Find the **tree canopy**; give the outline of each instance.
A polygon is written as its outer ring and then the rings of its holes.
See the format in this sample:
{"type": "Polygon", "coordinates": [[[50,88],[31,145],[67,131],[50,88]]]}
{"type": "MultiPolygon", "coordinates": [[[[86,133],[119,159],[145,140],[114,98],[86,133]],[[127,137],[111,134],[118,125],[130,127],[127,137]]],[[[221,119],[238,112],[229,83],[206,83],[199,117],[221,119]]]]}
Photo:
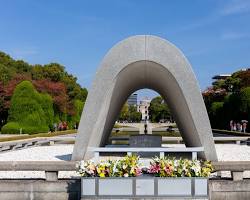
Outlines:
{"type": "Polygon", "coordinates": [[[57,63],[51,63],[43,65],[35,64],[37,65],[31,65],[24,61],[20,60],[16,60],[12,58],[8,55],[0,51],[0,127],[6,123],[8,118],[8,113],[11,105],[11,101],[14,91],[18,84],[25,80],[30,81],[38,92],[47,94],[44,98],[48,98],[48,94],[52,101],[52,105],[54,114],[54,119],[47,119],[53,124],[54,122],[65,121],[73,125],[72,119],[79,119],[79,106],[77,109],[76,105],[79,105],[79,100],[83,106],[86,99],[88,93],[86,88],[82,88],[77,82],[77,78],[65,70],[65,67],[57,63]],[[78,104],[74,103],[78,101],[78,104]],[[78,116],[74,116],[77,114],[78,112],[78,116]]]}
{"type": "Polygon", "coordinates": [[[2,127],[2,133],[16,133],[16,134],[20,132],[25,133],[30,133],[47,132],[52,124],[54,115],[52,103],[52,99],[49,95],[43,94],[39,94],[35,89],[31,82],[27,81],[24,81],[18,84],[11,99],[11,105],[9,110],[8,123],[2,127]]]}
{"type": "Polygon", "coordinates": [[[161,120],[166,120],[166,119],[170,120],[172,118],[171,115],[170,110],[168,106],[164,100],[161,96],[156,96],[158,97],[153,98],[150,104],[149,111],[150,118],[152,122],[159,122],[161,120]]]}
{"type": "Polygon", "coordinates": [[[140,122],[142,117],[141,113],[137,111],[137,107],[133,105],[130,105],[129,107],[128,103],[125,103],[123,106],[119,116],[119,119],[117,120],[123,121],[136,122],[140,122]]]}
{"type": "MultiPolygon", "coordinates": [[[[229,129],[229,123],[232,119],[236,122],[241,122],[241,120],[246,120],[250,122],[250,69],[242,70],[234,72],[231,76],[225,79],[221,80],[217,80],[211,84],[213,85],[207,89],[203,92],[203,96],[209,116],[211,122],[212,128],[229,129]]],[[[248,124],[248,132],[250,130],[248,124]]]]}

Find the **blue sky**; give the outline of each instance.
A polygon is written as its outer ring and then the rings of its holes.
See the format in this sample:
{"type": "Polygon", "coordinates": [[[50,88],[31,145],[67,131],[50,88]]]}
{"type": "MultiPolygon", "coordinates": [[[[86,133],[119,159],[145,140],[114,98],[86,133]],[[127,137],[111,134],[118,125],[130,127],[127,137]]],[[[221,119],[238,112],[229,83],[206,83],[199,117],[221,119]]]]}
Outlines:
{"type": "MultiPolygon", "coordinates": [[[[82,86],[90,88],[95,72],[105,53],[115,44],[126,37],[138,34],[153,34],[167,39],[183,51],[193,67],[202,90],[211,84],[211,77],[216,74],[223,73],[230,73],[236,70],[250,66],[250,0],[177,0],[173,1],[167,0],[91,0],[87,1],[81,0],[77,1],[59,0],[0,0],[0,49],[17,59],[23,59],[33,64],[37,63],[42,64],[53,62],[57,62],[64,65],[69,72],[75,75],[82,86]]],[[[144,90],[143,95],[152,95],[153,93],[144,90]]]]}

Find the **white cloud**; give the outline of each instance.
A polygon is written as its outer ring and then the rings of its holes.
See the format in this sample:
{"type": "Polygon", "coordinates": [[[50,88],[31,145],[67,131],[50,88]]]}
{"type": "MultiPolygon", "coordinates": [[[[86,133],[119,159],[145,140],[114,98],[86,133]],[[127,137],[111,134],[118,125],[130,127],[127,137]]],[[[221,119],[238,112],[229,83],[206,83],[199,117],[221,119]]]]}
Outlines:
{"type": "Polygon", "coordinates": [[[225,33],[221,35],[221,39],[224,40],[234,40],[246,38],[250,37],[250,34],[244,33],[230,32],[226,33],[225,33]]]}
{"type": "Polygon", "coordinates": [[[248,0],[230,0],[232,1],[228,1],[230,2],[228,3],[220,10],[220,14],[224,16],[237,14],[241,14],[245,13],[250,12],[250,1],[248,0]]]}
{"type": "Polygon", "coordinates": [[[227,3],[224,4],[218,7],[216,6],[217,8],[211,11],[210,14],[202,18],[196,19],[198,20],[191,21],[188,23],[183,24],[182,26],[177,29],[177,32],[193,30],[198,28],[206,26],[206,25],[214,23],[218,21],[224,17],[229,15],[238,14],[242,14],[250,12],[250,0],[228,0],[227,3]]]}

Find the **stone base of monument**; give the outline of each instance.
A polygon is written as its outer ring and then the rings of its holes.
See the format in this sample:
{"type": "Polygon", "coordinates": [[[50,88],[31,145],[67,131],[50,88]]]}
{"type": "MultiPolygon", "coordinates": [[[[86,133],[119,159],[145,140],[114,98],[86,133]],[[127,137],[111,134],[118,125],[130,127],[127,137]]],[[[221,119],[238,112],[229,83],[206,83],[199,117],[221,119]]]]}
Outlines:
{"type": "MultiPolygon", "coordinates": [[[[151,135],[141,134],[139,135],[131,135],[129,139],[129,147],[161,147],[162,141],[162,136],[158,135],[151,135]]],[[[150,157],[159,156],[159,153],[155,152],[141,152],[137,154],[142,157],[150,157]]]]}
{"type": "Polygon", "coordinates": [[[127,178],[121,177],[92,178],[82,177],[81,180],[81,198],[84,199],[122,199],[124,198],[129,199],[133,199],[140,198],[138,199],[152,198],[150,199],[159,198],[169,199],[168,198],[194,199],[198,198],[207,199],[208,195],[208,182],[207,178],[193,177],[162,178],[158,177],[131,177],[127,178]]]}

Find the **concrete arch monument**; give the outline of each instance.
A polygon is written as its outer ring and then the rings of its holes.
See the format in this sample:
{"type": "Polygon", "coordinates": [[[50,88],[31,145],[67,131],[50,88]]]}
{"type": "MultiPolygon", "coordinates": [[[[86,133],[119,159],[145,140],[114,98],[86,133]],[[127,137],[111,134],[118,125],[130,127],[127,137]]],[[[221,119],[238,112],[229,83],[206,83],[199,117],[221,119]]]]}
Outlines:
{"type": "Polygon", "coordinates": [[[79,160],[88,157],[88,148],[103,146],[107,140],[122,106],[125,102],[130,94],[137,90],[145,88],[153,89],[163,96],[170,108],[174,116],[180,130],[182,136],[187,147],[204,147],[204,153],[199,156],[212,160],[217,160],[216,152],[209,120],[197,80],[188,61],[179,49],[169,42],[159,37],[148,35],[140,35],[127,38],[114,46],[105,56],[96,74],[92,87],[89,92],[83,113],[80,122],[72,157],[73,160],[79,160]]]}

